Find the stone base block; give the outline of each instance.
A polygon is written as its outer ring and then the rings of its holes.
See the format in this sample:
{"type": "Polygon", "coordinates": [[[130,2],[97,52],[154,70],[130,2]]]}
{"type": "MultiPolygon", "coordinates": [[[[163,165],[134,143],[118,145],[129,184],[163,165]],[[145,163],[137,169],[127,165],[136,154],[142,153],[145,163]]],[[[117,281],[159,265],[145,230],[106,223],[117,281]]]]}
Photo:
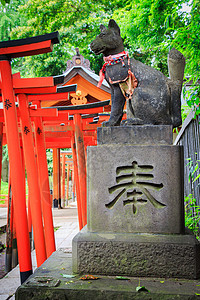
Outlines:
{"type": "Polygon", "coordinates": [[[178,146],[158,145],[154,146],[134,145],[124,145],[116,144],[114,145],[101,145],[92,147],[88,147],[87,163],[88,219],[88,231],[94,232],[121,233],[131,233],[182,234],[184,230],[184,208],[183,185],[183,172],[182,147],[178,146]]]}
{"type": "Polygon", "coordinates": [[[74,237],[72,245],[73,253],[73,272],[78,273],[110,275],[121,275],[143,277],[148,276],[152,277],[181,278],[195,279],[200,277],[200,245],[193,235],[190,234],[182,235],[141,234],[123,233],[92,233],[87,231],[87,227],[84,227],[81,232],[74,237]]]}

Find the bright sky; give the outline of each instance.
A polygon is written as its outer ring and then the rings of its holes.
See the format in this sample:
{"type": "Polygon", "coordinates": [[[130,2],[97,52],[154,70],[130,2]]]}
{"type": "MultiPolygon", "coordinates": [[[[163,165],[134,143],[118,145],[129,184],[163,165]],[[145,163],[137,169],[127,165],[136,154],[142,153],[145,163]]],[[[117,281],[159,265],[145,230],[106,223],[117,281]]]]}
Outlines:
{"type": "Polygon", "coordinates": [[[190,6],[192,2],[192,0],[190,0],[189,3],[184,3],[182,6],[182,11],[184,12],[188,12],[188,14],[191,10],[191,6],[190,6]]]}

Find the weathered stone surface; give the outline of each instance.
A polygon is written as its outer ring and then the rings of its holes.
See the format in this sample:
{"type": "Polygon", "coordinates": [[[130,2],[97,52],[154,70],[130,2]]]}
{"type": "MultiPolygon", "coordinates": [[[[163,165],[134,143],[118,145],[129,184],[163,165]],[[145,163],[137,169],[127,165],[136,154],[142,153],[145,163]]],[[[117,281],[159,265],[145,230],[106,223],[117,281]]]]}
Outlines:
{"type": "Polygon", "coordinates": [[[119,233],[123,232],[152,233],[183,233],[184,229],[183,200],[183,195],[182,188],[183,184],[182,167],[182,148],[179,146],[156,145],[158,146],[137,146],[116,144],[111,146],[107,144],[96,147],[88,147],[88,163],[87,167],[88,173],[88,230],[92,232],[108,232],[119,233]]]}
{"type": "Polygon", "coordinates": [[[156,126],[148,125],[144,125],[140,126],[136,125],[134,126],[130,126],[124,127],[120,126],[106,127],[102,127],[97,129],[97,141],[98,145],[105,144],[123,144],[146,145],[155,145],[159,144],[162,145],[172,144],[172,138],[173,140],[172,131],[172,126],[164,125],[156,126]]]}
{"type": "Polygon", "coordinates": [[[60,280],[54,278],[50,276],[36,276],[34,277],[33,277],[29,280],[26,281],[26,285],[30,286],[43,287],[55,287],[59,285],[60,284],[60,280]]]}
{"type": "Polygon", "coordinates": [[[86,227],[73,239],[73,271],[80,273],[89,273],[111,275],[141,276],[160,277],[168,278],[173,277],[193,279],[200,277],[200,245],[193,235],[170,235],[136,234],[130,234],[94,233],[88,232],[86,227]]]}
{"type": "Polygon", "coordinates": [[[66,278],[61,274],[72,274],[72,260],[71,255],[62,251],[56,251],[51,256],[42,266],[38,268],[28,281],[19,287],[14,298],[17,300],[73,300],[88,300],[92,299],[99,300],[109,300],[113,299],[120,300],[187,300],[195,300],[200,298],[196,294],[200,293],[199,281],[196,280],[156,278],[148,278],[128,277],[128,280],[116,280],[116,276],[110,276],[96,275],[100,278],[97,280],[80,280],[81,275],[79,274],[72,278],[66,278]],[[42,277],[45,276],[61,281],[59,285],[55,287],[48,286],[38,287],[31,285],[34,277],[42,277]],[[136,289],[139,285],[144,286],[150,292],[136,292],[136,289]],[[26,283],[30,280],[30,284],[26,283]]]}

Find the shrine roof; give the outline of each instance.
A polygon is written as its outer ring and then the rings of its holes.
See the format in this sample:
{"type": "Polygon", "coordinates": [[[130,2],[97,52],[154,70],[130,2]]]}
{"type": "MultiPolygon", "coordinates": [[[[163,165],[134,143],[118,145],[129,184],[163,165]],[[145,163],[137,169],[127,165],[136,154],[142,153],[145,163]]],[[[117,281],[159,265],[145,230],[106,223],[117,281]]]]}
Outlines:
{"type": "MultiPolygon", "coordinates": [[[[76,48],[76,53],[72,58],[72,59],[67,61],[67,67],[65,72],[63,73],[64,77],[64,84],[71,80],[74,77],[78,74],[86,80],[95,86],[97,86],[97,85],[99,81],[99,77],[90,67],[90,61],[80,54],[79,49],[80,48],[76,48]]],[[[100,89],[110,94],[110,88],[108,83],[104,80],[102,85],[100,89]]]]}
{"type": "MultiPolygon", "coordinates": [[[[90,64],[89,60],[79,53],[79,49],[76,47],[76,55],[73,56],[72,59],[67,61],[66,65],[66,71],[62,74],[63,78],[63,82],[58,84],[60,87],[64,87],[66,85],[72,85],[77,84],[77,90],[80,95],[78,96],[73,93],[69,95],[68,99],[63,100],[59,101],[51,101],[44,103],[42,103],[42,107],[59,106],[67,106],[72,105],[71,101],[84,99],[87,103],[91,103],[104,101],[110,99],[110,95],[111,93],[110,88],[108,83],[104,80],[100,88],[97,87],[98,82],[100,77],[90,68],[90,64]]],[[[107,109],[110,110],[110,104],[107,109]]]]}
{"type": "MultiPolygon", "coordinates": [[[[70,69],[69,69],[63,73],[64,77],[64,82],[67,82],[77,74],[79,74],[84,78],[96,86],[98,86],[97,85],[99,81],[99,76],[93,72],[86,68],[82,66],[74,66],[70,69]]],[[[109,85],[105,79],[102,84],[101,89],[105,90],[106,92],[110,93],[110,89],[109,85]]]]}

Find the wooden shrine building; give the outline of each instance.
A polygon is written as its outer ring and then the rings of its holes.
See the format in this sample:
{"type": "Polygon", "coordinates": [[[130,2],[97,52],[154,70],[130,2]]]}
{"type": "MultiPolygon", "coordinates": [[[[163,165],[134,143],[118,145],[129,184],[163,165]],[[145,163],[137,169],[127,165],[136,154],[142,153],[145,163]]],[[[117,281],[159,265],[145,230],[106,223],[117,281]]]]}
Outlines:
{"type": "MultiPolygon", "coordinates": [[[[68,100],[64,101],[46,101],[42,105],[43,107],[52,106],[75,105],[79,105],[88,103],[92,103],[107,100],[111,98],[110,89],[108,84],[105,79],[100,89],[97,86],[99,80],[99,76],[94,73],[90,68],[90,64],[89,60],[84,58],[79,52],[79,48],[76,48],[76,55],[73,56],[72,59],[67,61],[67,67],[65,72],[63,73],[64,77],[64,82],[62,86],[68,85],[77,84],[77,90],[76,94],[71,93],[68,100]]],[[[110,105],[105,108],[105,111],[110,111],[111,107],[110,105]]]]}

